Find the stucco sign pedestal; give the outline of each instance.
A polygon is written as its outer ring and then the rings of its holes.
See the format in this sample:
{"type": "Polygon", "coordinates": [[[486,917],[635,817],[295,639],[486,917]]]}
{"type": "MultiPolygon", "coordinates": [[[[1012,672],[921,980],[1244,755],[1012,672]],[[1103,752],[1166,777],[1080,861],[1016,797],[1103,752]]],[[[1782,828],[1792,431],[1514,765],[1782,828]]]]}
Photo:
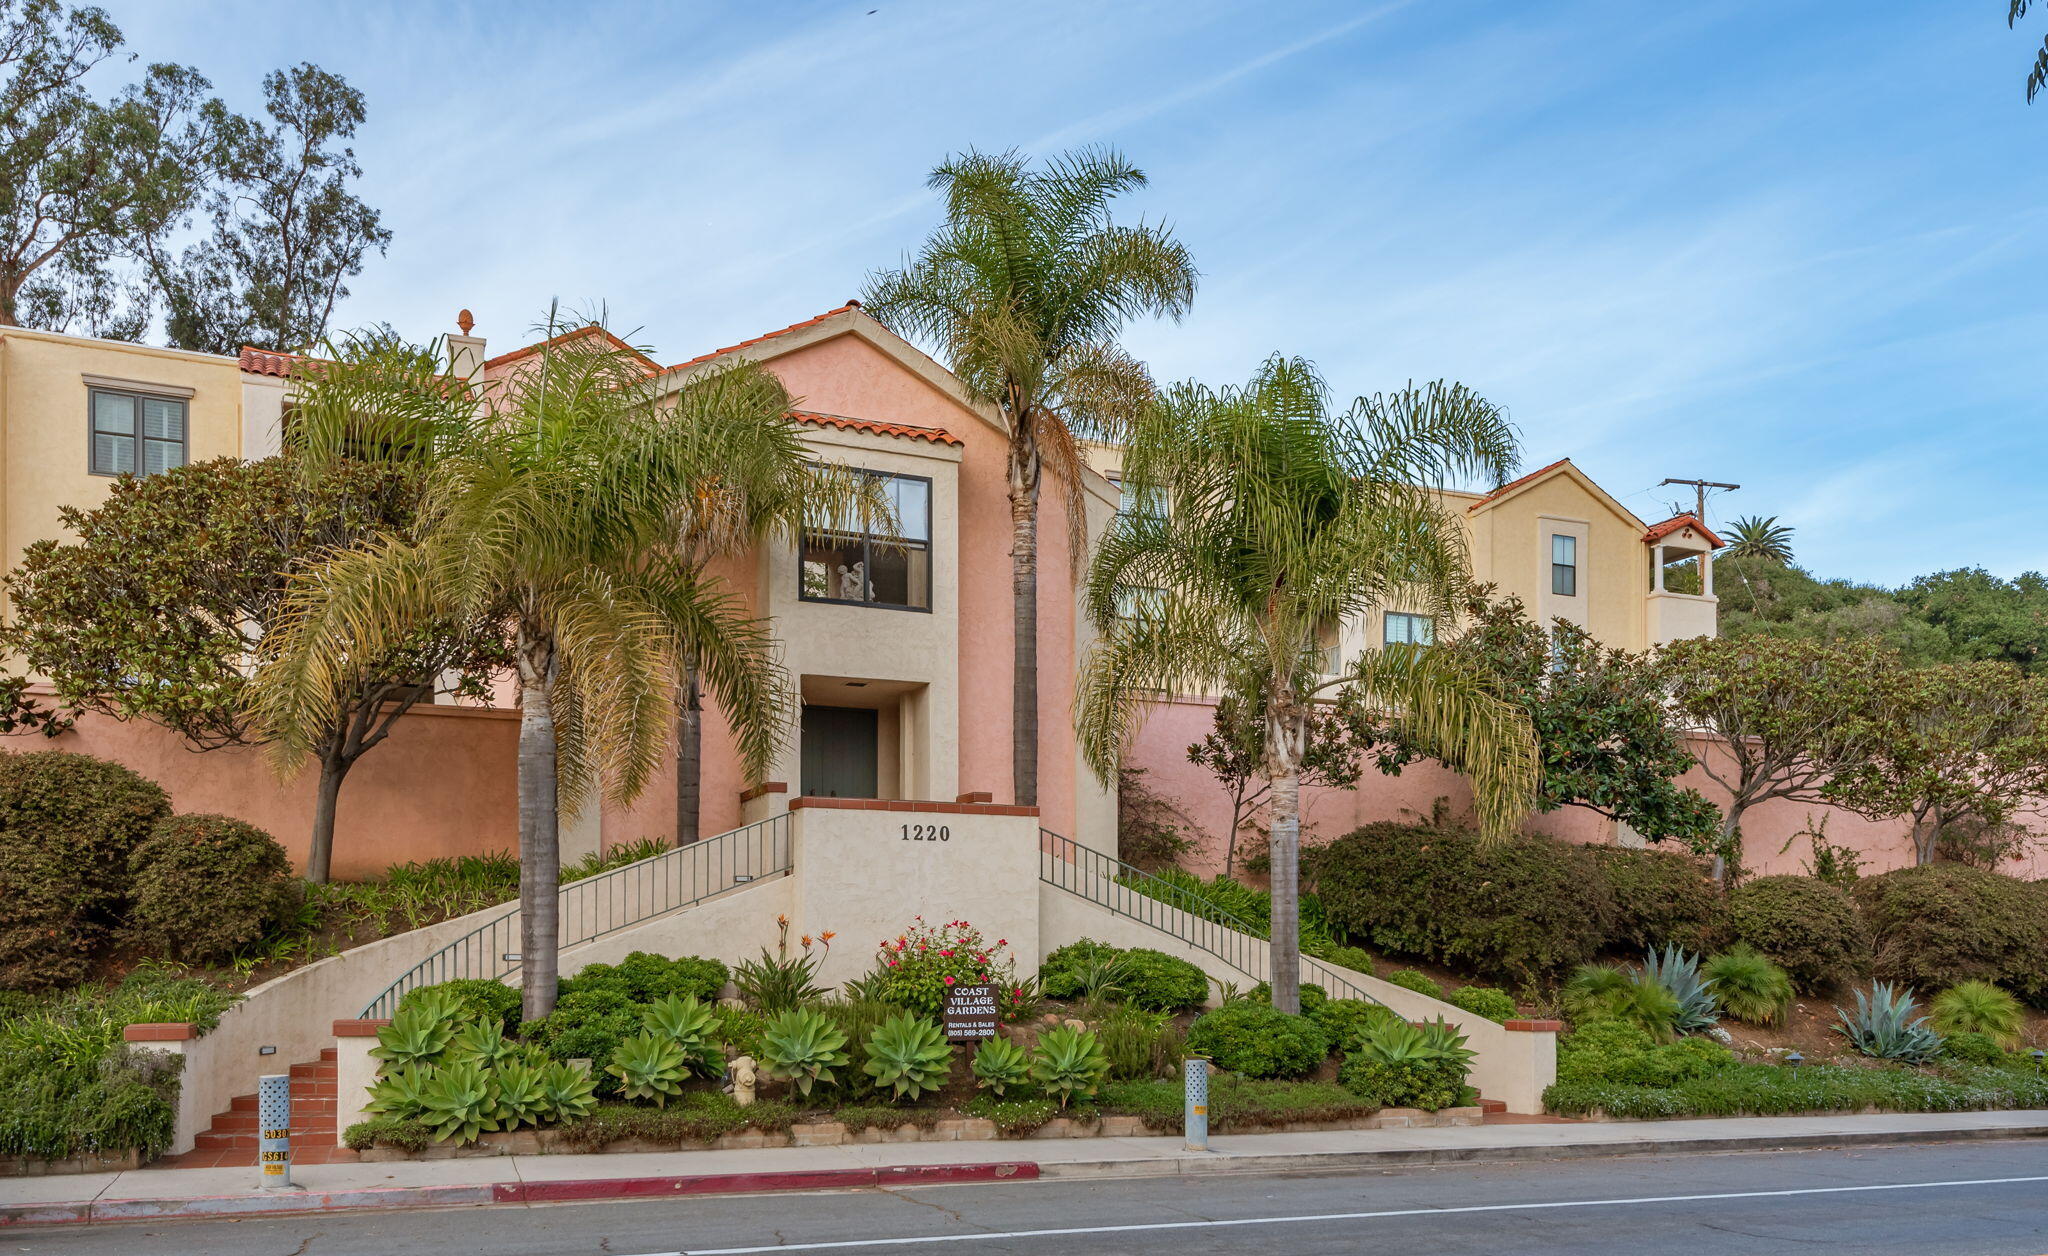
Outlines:
{"type": "Polygon", "coordinates": [[[965,919],[992,941],[1001,939],[1023,973],[1033,971],[1041,954],[1039,943],[1039,828],[1036,808],[1000,805],[836,799],[801,797],[792,800],[793,930],[815,935],[828,930],[839,935],[819,973],[819,985],[834,986],[864,976],[872,967],[877,942],[894,938],[919,915],[932,924],[965,919]]]}

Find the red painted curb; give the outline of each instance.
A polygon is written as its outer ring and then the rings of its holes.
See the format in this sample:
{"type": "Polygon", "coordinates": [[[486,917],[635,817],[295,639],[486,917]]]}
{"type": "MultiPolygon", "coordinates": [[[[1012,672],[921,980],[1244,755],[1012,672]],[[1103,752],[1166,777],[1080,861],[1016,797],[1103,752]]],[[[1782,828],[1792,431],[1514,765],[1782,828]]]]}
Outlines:
{"type": "Polygon", "coordinates": [[[974,1164],[910,1165],[838,1170],[793,1171],[401,1187],[375,1187],[325,1192],[241,1194],[177,1198],[150,1198],[12,1206],[0,1205],[0,1230],[10,1226],[71,1224],[119,1220],[185,1220],[235,1218],[291,1213],[316,1213],[481,1204],[521,1204],[804,1190],[866,1188],[893,1185],[1036,1180],[1041,1168],[1035,1161],[974,1164]]]}

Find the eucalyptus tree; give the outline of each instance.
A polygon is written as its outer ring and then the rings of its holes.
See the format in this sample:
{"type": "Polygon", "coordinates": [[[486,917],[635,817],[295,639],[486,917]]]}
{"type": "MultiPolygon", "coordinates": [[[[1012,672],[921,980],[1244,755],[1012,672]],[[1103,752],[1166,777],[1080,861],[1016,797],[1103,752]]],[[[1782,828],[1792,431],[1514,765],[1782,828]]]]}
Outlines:
{"type": "Polygon", "coordinates": [[[647,387],[643,361],[602,335],[558,339],[481,395],[442,376],[399,375],[396,387],[368,387],[352,398],[337,390],[297,422],[309,449],[363,449],[426,462],[428,522],[417,537],[392,536],[338,555],[301,584],[256,679],[260,708],[284,755],[296,754],[327,715],[332,673],[359,655],[382,652],[408,624],[445,616],[493,616],[504,625],[521,695],[518,771],[524,1014],[530,1020],[552,1010],[558,977],[559,808],[581,806],[599,787],[616,802],[633,799],[652,776],[667,750],[686,658],[692,659],[727,717],[743,766],[761,772],[786,733],[796,701],[766,625],[723,583],[686,563],[675,547],[676,525],[696,490],[719,474],[720,431],[739,443],[788,440],[788,395],[774,376],[752,364],[713,371],[664,398],[647,387]]]}
{"type": "Polygon", "coordinates": [[[869,274],[863,295],[864,308],[894,330],[931,345],[974,398],[999,410],[1009,433],[1007,472],[1012,521],[1013,637],[1013,793],[1020,805],[1037,802],[1038,708],[1037,647],[1038,507],[1045,470],[1064,483],[1070,544],[1078,562],[1086,542],[1080,486],[1083,439],[1122,440],[1153,389],[1149,373],[1117,341],[1123,326],[1142,315],[1181,318],[1191,305],[1198,277],[1191,256],[1165,225],[1114,223],[1110,206],[1115,197],[1147,185],[1145,174],[1112,148],[1089,148],[1054,157],[1033,171],[1017,152],[952,156],[931,173],[928,185],[945,195],[945,221],[899,269],[869,274]]]}
{"type": "Polygon", "coordinates": [[[1539,759],[1528,717],[1492,694],[1487,676],[1457,652],[1400,644],[1367,650],[1333,675],[1322,643],[1330,626],[1375,607],[1414,610],[1448,622],[1468,581],[1462,528],[1435,491],[1460,478],[1506,479],[1517,457],[1517,439],[1501,411],[1461,385],[1437,383],[1359,399],[1346,412],[1333,415],[1328,390],[1309,362],[1274,356],[1244,386],[1212,391],[1193,382],[1168,389],[1137,423],[1124,463],[1125,480],[1160,501],[1160,510],[1122,514],[1095,554],[1086,589],[1086,610],[1101,634],[1083,669],[1077,724],[1085,757],[1106,780],[1153,699],[1217,692],[1248,671],[1258,676],[1261,719],[1260,750],[1271,793],[1272,987],[1275,1007],[1299,1010],[1298,903],[1299,789],[1312,711],[1338,694],[1369,707],[1421,749],[1470,777],[1482,830],[1496,840],[1516,830],[1536,791],[1539,759]]]}

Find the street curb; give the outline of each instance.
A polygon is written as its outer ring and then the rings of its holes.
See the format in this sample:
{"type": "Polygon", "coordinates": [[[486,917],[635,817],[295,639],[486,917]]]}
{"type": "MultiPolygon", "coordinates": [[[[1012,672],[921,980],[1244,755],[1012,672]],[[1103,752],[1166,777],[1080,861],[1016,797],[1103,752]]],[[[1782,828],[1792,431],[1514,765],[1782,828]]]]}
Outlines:
{"type": "Polygon", "coordinates": [[[1210,1159],[1188,1158],[1133,1161],[1054,1162],[1042,1165],[1039,1177],[1048,1181],[1336,1170],[1377,1167],[1736,1152],[2048,1137],[2048,1124],[2024,1126],[1731,1137],[1684,1138],[1463,1148],[1414,1148],[1325,1153],[1224,1155],[1210,1159]]]}
{"type": "Polygon", "coordinates": [[[1660,1139],[1481,1147],[1410,1148],[1298,1154],[1237,1154],[1047,1163],[1025,1161],[445,1185],[416,1187],[376,1187],[324,1192],[271,1192],[175,1198],[148,1198],[0,1205],[0,1228],[124,1221],[195,1220],[421,1208],[665,1198],[697,1195],[941,1185],[954,1183],[1168,1177],[1285,1172],[1317,1172],[1364,1168],[1780,1150],[2048,1137],[2048,1123],[2019,1126],[1660,1139]]]}
{"type": "Polygon", "coordinates": [[[1040,1166],[1033,1162],[1013,1161],[971,1164],[886,1166],[858,1169],[767,1172],[373,1188],[324,1192],[284,1191],[176,1198],[140,1198],[0,1206],[0,1228],[116,1221],[197,1220],[292,1214],[671,1197],[681,1196],[1031,1180],[1040,1176],[1040,1166]]]}

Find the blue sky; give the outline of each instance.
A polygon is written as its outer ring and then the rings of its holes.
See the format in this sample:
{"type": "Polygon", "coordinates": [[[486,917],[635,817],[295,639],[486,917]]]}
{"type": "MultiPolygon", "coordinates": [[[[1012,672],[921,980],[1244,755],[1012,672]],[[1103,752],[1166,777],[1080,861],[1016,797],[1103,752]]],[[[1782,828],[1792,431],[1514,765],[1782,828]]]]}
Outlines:
{"type": "Polygon", "coordinates": [[[1933,569],[1980,564],[2004,575],[2048,566],[2037,516],[2048,443],[2042,400],[2048,104],[2025,106],[2021,84],[2044,28],[2007,32],[2000,4],[1652,3],[1388,4],[832,2],[735,5],[105,2],[142,56],[197,64],[238,107],[254,109],[263,70],[307,58],[344,74],[369,94],[364,190],[397,238],[359,280],[339,324],[389,321],[419,339],[445,332],[466,305],[498,349],[514,346],[553,300],[595,306],[673,361],[834,307],[923,236],[936,215],[922,176],[952,149],[1118,144],[1153,177],[1128,212],[1172,221],[1205,275],[1190,319],[1133,329],[1128,340],[1162,377],[1238,381],[1273,350],[1310,356],[1344,396],[1435,377],[1459,378],[1508,408],[1525,435],[1527,467],[1568,455],[1647,520],[1666,514],[1665,475],[1739,481],[1710,514],[1771,513],[1796,526],[1800,560],[1820,573],[1894,583],[1933,569]]]}

